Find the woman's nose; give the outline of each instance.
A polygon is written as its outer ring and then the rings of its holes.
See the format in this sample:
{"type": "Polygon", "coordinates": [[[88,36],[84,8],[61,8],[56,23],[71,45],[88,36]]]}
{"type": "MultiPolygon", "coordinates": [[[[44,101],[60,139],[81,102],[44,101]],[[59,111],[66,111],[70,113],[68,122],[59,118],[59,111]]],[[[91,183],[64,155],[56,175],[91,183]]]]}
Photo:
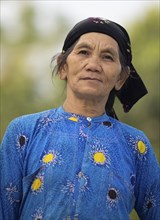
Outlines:
{"type": "Polygon", "coordinates": [[[85,67],[87,71],[100,72],[101,72],[102,68],[100,63],[98,57],[94,56],[92,56],[88,58],[87,61],[86,67],[85,67]]]}

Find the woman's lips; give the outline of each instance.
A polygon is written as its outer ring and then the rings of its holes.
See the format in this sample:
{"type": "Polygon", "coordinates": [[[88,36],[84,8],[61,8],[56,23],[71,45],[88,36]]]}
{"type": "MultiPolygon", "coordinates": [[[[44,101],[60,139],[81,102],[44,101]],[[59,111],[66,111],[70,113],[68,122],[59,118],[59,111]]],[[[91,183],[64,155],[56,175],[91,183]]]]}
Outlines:
{"type": "Polygon", "coordinates": [[[102,80],[98,78],[92,77],[84,77],[80,79],[82,80],[86,80],[97,81],[102,82],[102,80]]]}

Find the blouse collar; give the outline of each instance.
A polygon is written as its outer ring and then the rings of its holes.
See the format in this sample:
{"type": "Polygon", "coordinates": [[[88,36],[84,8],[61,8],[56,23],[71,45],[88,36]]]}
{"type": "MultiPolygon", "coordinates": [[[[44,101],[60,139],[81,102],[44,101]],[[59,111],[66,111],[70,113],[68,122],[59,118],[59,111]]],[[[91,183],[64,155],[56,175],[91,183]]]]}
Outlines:
{"type": "Polygon", "coordinates": [[[60,106],[57,110],[58,115],[60,115],[64,117],[69,119],[70,120],[79,122],[77,121],[86,121],[86,120],[90,122],[92,121],[93,122],[99,122],[110,121],[109,118],[109,117],[105,112],[103,115],[94,117],[88,117],[81,115],[70,112],[66,112],[63,107],[64,106],[60,106]]]}

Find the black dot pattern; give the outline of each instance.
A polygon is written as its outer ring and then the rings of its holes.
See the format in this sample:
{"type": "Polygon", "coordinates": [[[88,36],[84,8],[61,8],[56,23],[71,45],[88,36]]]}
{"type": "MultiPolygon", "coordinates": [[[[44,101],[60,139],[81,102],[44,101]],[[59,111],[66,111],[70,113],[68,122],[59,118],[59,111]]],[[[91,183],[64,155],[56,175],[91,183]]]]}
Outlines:
{"type": "Polygon", "coordinates": [[[26,141],[26,137],[23,135],[22,134],[19,138],[19,143],[21,147],[25,145],[26,141]]]}
{"type": "Polygon", "coordinates": [[[148,201],[147,204],[147,209],[149,209],[153,207],[153,205],[151,201],[148,201]]]}
{"type": "Polygon", "coordinates": [[[115,200],[117,197],[117,193],[115,189],[110,189],[108,193],[108,194],[110,198],[111,199],[115,200]]]}
{"type": "Polygon", "coordinates": [[[112,125],[111,122],[107,121],[105,121],[104,120],[103,125],[106,126],[110,127],[112,125]]]}

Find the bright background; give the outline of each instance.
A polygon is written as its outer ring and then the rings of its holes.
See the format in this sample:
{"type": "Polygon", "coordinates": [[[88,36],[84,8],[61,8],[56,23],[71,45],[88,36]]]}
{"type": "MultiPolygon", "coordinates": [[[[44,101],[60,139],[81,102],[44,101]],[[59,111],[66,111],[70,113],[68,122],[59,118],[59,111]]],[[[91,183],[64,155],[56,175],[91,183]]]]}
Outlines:
{"type": "MultiPolygon", "coordinates": [[[[1,113],[1,130],[0,139],[2,139],[7,126],[11,120],[18,116],[41,111],[61,105],[64,99],[63,84],[56,79],[52,80],[52,73],[50,65],[51,59],[56,53],[61,51],[64,39],[66,35],[73,25],[84,18],[97,16],[112,20],[119,23],[127,29],[131,38],[133,54],[133,62],[148,88],[149,94],[147,95],[135,105],[129,113],[124,113],[120,104],[116,100],[116,111],[120,120],[144,131],[150,140],[159,161],[160,161],[160,89],[159,85],[160,79],[160,68],[159,43],[160,35],[159,22],[160,18],[159,9],[159,1],[128,1],[43,1],[33,0],[27,1],[1,0],[0,4],[1,16],[0,32],[1,34],[1,76],[0,80],[1,96],[1,105],[0,109],[1,113]]],[[[131,218],[134,220],[139,219],[133,211],[131,218]]]]}

